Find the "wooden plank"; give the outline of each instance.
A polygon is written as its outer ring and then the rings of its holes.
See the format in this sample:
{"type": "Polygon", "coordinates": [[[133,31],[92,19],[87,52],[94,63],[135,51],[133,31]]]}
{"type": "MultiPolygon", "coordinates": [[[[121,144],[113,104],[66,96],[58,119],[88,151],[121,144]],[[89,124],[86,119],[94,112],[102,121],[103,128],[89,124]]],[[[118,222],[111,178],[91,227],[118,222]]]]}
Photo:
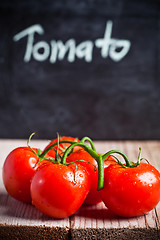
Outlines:
{"type": "MultiPolygon", "coordinates": [[[[134,218],[121,218],[116,216],[101,203],[93,206],[82,206],[74,215],[69,218],[58,220],[53,219],[46,216],[41,213],[33,206],[28,204],[24,204],[11,198],[7,193],[3,185],[1,173],[4,160],[10,151],[16,147],[26,145],[26,140],[9,140],[0,140],[0,150],[1,154],[0,165],[0,239],[80,239],[127,239],[160,239],[160,204],[153,210],[146,215],[134,218]]],[[[100,154],[112,149],[117,149],[123,151],[129,156],[131,160],[136,161],[138,154],[138,148],[142,146],[142,156],[150,161],[156,168],[160,170],[160,158],[159,153],[160,145],[160,141],[96,141],[95,143],[96,149],[100,154]]],[[[47,145],[48,141],[46,140],[32,140],[32,147],[39,147],[42,149],[47,145]]]]}

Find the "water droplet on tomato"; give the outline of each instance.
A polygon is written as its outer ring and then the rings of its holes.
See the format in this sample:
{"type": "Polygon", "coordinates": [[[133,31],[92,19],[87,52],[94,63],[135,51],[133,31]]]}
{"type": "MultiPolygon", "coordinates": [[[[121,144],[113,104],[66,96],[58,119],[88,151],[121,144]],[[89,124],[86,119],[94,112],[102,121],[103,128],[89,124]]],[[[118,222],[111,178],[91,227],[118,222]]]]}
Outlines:
{"type": "Polygon", "coordinates": [[[37,162],[38,161],[34,158],[32,156],[29,160],[29,163],[32,168],[34,168],[37,162]]]}

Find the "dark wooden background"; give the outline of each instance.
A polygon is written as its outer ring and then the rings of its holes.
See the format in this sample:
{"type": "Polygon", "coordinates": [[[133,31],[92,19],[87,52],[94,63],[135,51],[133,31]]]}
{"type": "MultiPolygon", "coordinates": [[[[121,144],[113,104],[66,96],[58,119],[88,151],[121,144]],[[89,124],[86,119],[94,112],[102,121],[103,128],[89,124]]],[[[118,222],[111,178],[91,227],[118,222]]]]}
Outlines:
{"type": "MultiPolygon", "coordinates": [[[[154,0],[150,1],[126,0],[101,0],[75,1],[71,0],[65,1],[45,1],[31,0],[12,1],[0,1],[0,138],[28,138],[31,132],[37,131],[37,138],[44,138],[49,139],[55,137],[57,131],[62,135],[70,135],[82,137],[87,135],[94,139],[160,139],[160,13],[160,2],[154,0]],[[113,21],[111,38],[120,40],[125,39],[131,42],[130,50],[121,61],[115,62],[110,56],[103,58],[100,50],[94,46],[92,62],[86,62],[84,58],[80,59],[76,57],[74,62],[69,62],[66,54],[63,60],[58,60],[54,63],[49,62],[49,57],[43,61],[38,61],[32,56],[28,62],[24,62],[27,40],[27,36],[15,41],[13,37],[27,28],[39,23],[45,32],[41,35],[35,33],[34,44],[44,40],[49,47],[52,40],[65,42],[70,39],[75,39],[77,45],[87,40],[94,42],[98,39],[104,37],[105,28],[108,21],[113,21]]],[[[43,51],[38,53],[43,55],[43,51]]]]}

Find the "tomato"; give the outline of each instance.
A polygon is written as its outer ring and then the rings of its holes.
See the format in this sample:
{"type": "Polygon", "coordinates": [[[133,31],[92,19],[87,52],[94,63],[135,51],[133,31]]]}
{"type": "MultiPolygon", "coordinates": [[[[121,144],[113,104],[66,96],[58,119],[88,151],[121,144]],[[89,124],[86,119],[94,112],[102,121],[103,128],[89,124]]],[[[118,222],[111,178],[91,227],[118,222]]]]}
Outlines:
{"type": "Polygon", "coordinates": [[[155,169],[152,165],[145,163],[140,163],[140,165],[136,167],[129,168],[125,168],[119,165],[120,164],[115,165],[111,165],[105,169],[104,174],[104,188],[100,192],[101,197],[106,206],[113,212],[117,215],[125,217],[132,217],[142,215],[150,211],[157,205],[160,200],[160,175],[159,171],[155,169]]]}
{"type": "MultiPolygon", "coordinates": [[[[96,204],[102,201],[100,195],[98,190],[97,192],[98,178],[98,166],[96,160],[87,152],[83,149],[77,151],[72,153],[67,157],[66,162],[71,162],[79,160],[83,160],[87,161],[87,162],[79,161],[78,163],[84,166],[88,172],[90,176],[91,180],[91,185],[90,190],[84,203],[87,204],[96,204]],[[87,163],[88,161],[90,163],[87,163]]],[[[117,162],[113,159],[114,158],[110,156],[106,158],[104,162],[104,166],[105,168],[112,164],[117,162]]]]}
{"type": "MultiPolygon", "coordinates": [[[[7,157],[4,163],[2,172],[3,174],[3,181],[6,189],[9,194],[14,198],[21,201],[26,202],[31,202],[30,189],[30,185],[31,179],[36,169],[35,166],[37,163],[39,159],[37,155],[28,147],[19,147],[10,152],[10,153],[7,157]]],[[[37,148],[33,150],[37,151],[37,148]]]]}
{"type": "MultiPolygon", "coordinates": [[[[58,152],[61,154],[63,154],[64,150],[72,144],[68,143],[62,143],[58,145],[60,146],[59,147],[58,152]]],[[[67,140],[68,141],[72,141],[79,142],[79,139],[73,137],[67,136],[61,136],[63,137],[59,137],[59,141],[60,141],[64,140],[63,141],[67,140]]],[[[57,148],[57,146],[54,147],[50,150],[49,150],[48,154],[49,156],[54,158],[56,153],[55,151],[57,148]]],[[[45,150],[50,146],[58,141],[58,138],[54,139],[51,141],[50,142],[45,148],[44,150],[45,150]]],[[[79,147],[77,146],[73,149],[79,149],[79,147]]]]}
{"type": "Polygon", "coordinates": [[[43,213],[49,216],[56,218],[64,218],[69,216],[75,213],[80,207],[84,201],[89,191],[90,187],[90,180],[89,176],[84,167],[77,163],[77,171],[75,164],[67,165],[48,163],[38,169],[34,175],[31,184],[31,190],[32,204],[43,213]],[[76,169],[76,174],[75,172],[76,169]]]}

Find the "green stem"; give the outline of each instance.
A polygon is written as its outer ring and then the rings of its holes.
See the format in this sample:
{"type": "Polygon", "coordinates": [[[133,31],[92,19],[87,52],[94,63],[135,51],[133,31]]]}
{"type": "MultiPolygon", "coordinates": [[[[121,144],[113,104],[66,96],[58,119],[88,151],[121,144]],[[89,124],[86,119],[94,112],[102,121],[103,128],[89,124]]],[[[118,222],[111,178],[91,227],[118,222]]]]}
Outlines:
{"type": "Polygon", "coordinates": [[[123,166],[129,168],[135,166],[133,164],[128,158],[125,154],[118,150],[111,150],[109,151],[103,155],[102,154],[102,158],[104,161],[106,157],[112,154],[116,153],[122,156],[124,159],[126,163],[124,166],[121,162],[120,164],[120,160],[118,163],[123,166]]]}
{"type": "MultiPolygon", "coordinates": [[[[40,157],[42,158],[54,147],[58,144],[56,141],[55,143],[51,145],[41,153],[40,157]]],[[[60,141],[59,140],[59,144],[64,143],[69,143],[71,144],[76,143],[74,141],[64,140],[60,141]]]]}
{"type": "Polygon", "coordinates": [[[85,143],[83,142],[88,141],[90,143],[91,147],[95,152],[96,150],[92,140],[88,137],[83,137],[85,138],[82,138],[80,142],[85,143]]]}
{"type": "Polygon", "coordinates": [[[139,153],[137,163],[134,165],[135,167],[139,165],[141,160],[141,148],[139,148],[139,153]]]}
{"type": "MultiPolygon", "coordinates": [[[[33,153],[39,157],[39,155],[30,145],[31,138],[35,135],[35,132],[33,133],[29,136],[28,142],[27,140],[27,146],[33,151],[31,152],[35,152],[33,153]]],[[[40,151],[38,148],[38,153],[40,151]]]]}
{"type": "Polygon", "coordinates": [[[59,152],[59,134],[57,137],[57,149],[55,151],[55,160],[58,164],[59,153],[58,150],[59,152]]]}
{"type": "Polygon", "coordinates": [[[102,159],[102,155],[99,155],[98,164],[98,185],[97,189],[98,191],[102,189],[103,189],[104,185],[104,160],[102,159]]]}
{"type": "Polygon", "coordinates": [[[80,141],[81,142],[74,143],[67,148],[63,155],[61,163],[64,164],[66,164],[66,159],[68,155],[72,149],[73,148],[76,146],[80,146],[90,154],[95,160],[99,159],[99,156],[97,152],[95,151],[90,147],[84,143],[80,141]]]}
{"type": "MultiPolygon", "coordinates": [[[[98,165],[98,183],[97,190],[99,190],[103,189],[104,185],[104,160],[110,155],[115,154],[115,153],[120,155],[124,158],[125,162],[125,164],[122,164],[115,156],[115,160],[116,158],[119,165],[120,164],[122,167],[129,168],[138,166],[140,164],[140,160],[141,148],[138,157],[137,163],[136,164],[132,163],[124,153],[118,150],[111,150],[106,153],[102,155],[98,154],[92,141],[89,137],[85,137],[79,142],[71,141],[67,140],[63,140],[58,143],[57,142],[51,145],[45,150],[41,153],[39,157],[42,159],[48,152],[49,151],[57,145],[57,149],[58,148],[59,144],[64,143],[69,143],[71,144],[64,152],[60,162],[59,163],[66,165],[72,164],[71,163],[67,163],[66,160],[71,151],[74,147],[79,146],[81,147],[91,155],[96,161],[98,165]],[[90,146],[84,143],[86,141],[90,142],[90,146]]],[[[79,161],[77,160],[73,162],[72,163],[74,164],[79,161]]],[[[57,150],[57,154],[58,154],[58,150],[57,150]]]]}

